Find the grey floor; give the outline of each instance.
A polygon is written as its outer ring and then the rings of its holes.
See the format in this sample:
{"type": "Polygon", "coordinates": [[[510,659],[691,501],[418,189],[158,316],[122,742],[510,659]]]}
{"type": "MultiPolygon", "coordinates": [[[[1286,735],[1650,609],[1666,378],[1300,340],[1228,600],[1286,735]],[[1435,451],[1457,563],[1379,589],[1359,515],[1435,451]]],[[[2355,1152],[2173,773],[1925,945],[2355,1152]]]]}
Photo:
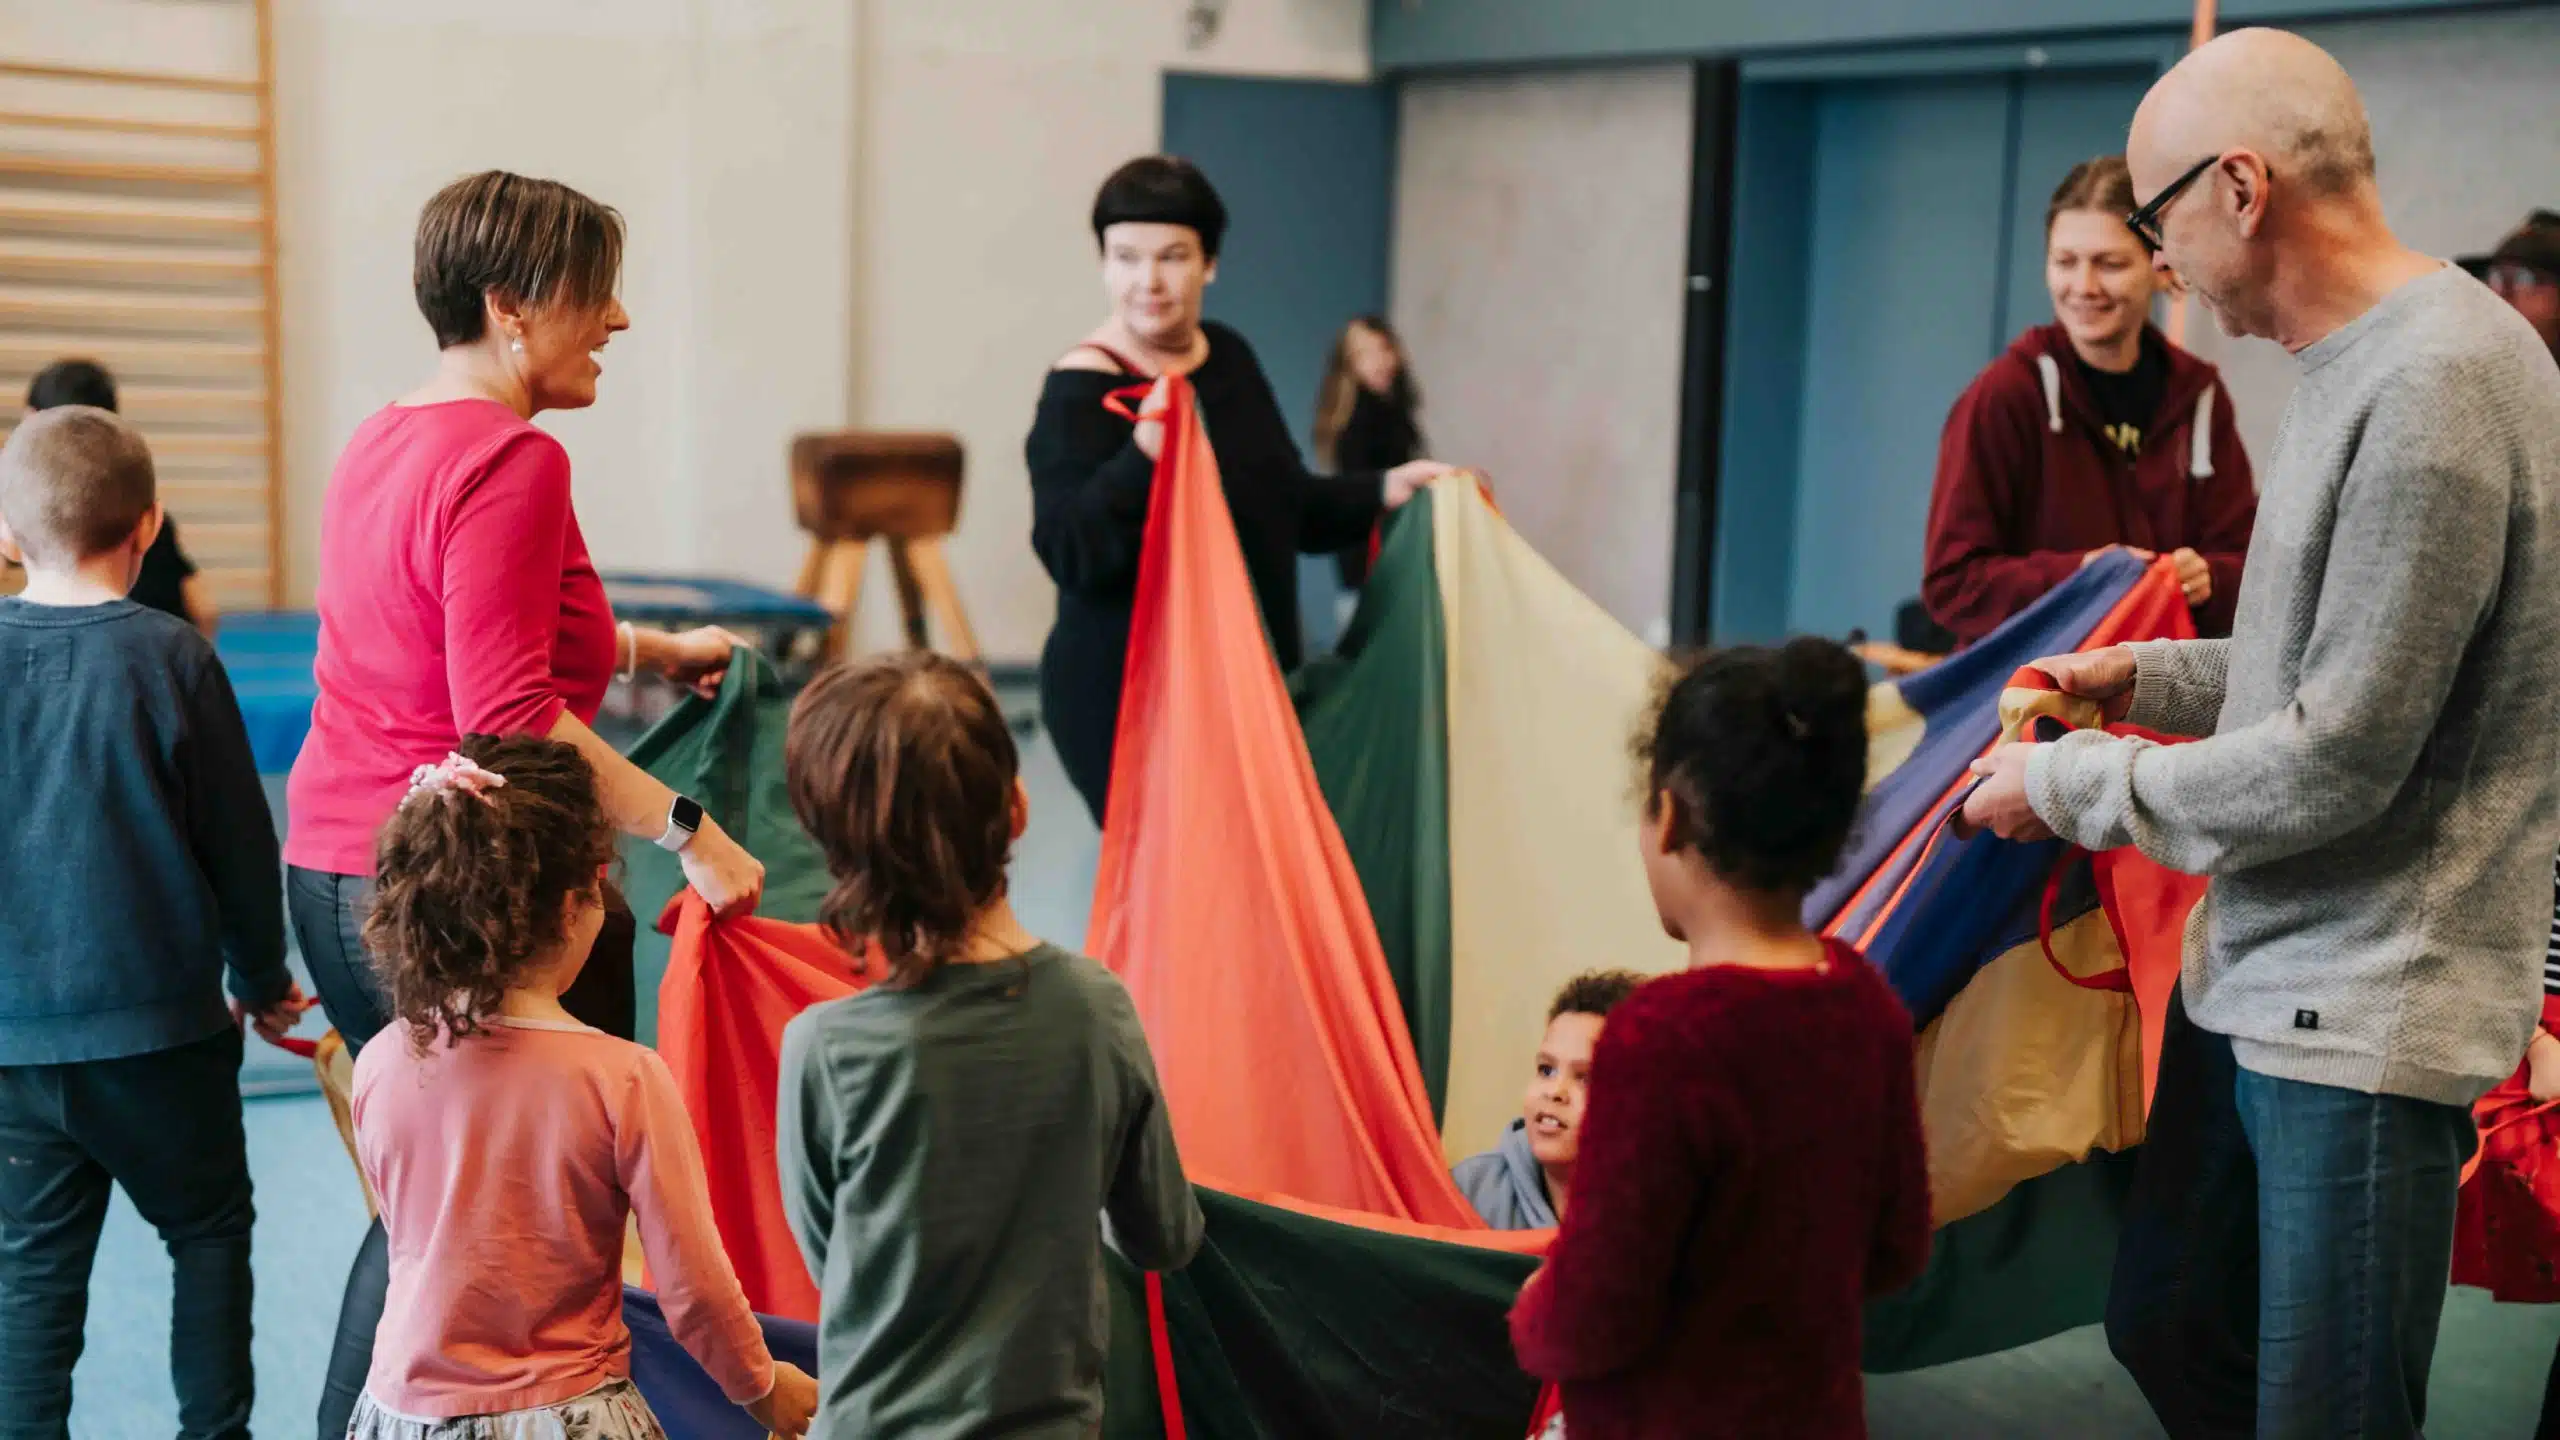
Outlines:
{"type": "MultiPolygon", "coordinates": [[[[255,1429],[268,1437],[309,1434],[342,1279],[366,1222],[352,1170],[323,1101],[298,1089],[294,1064],[268,1060],[257,1073],[285,1093],[248,1104],[248,1145],[258,1189],[256,1355],[261,1377],[255,1429]]],[[[2094,1329],[2076,1331],[2004,1354],[1869,1382],[1869,1413],[1878,1440],[2110,1440],[2163,1434],[2094,1329]]],[[[99,1259],[72,1429],[78,1440],[163,1440],[175,1431],[175,1407],[165,1367],[170,1265],[148,1229],[119,1195],[99,1259]]],[[[2498,1307],[2475,1292],[2455,1291],[2449,1303],[2433,1381],[2431,1432],[2443,1440],[2503,1440],[2530,1436],[2546,1369],[2560,1336],[2560,1308],[2498,1307]]],[[[1028,924],[1061,944],[1082,942],[1099,842],[1045,743],[1034,740],[1025,761],[1034,814],[1016,866],[1016,898],[1028,924]]]]}

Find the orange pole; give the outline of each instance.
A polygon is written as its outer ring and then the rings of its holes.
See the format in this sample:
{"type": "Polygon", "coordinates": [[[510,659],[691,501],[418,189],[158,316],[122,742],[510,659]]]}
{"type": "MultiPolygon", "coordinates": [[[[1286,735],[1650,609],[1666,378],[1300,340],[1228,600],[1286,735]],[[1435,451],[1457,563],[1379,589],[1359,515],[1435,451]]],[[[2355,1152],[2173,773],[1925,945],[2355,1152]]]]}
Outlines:
{"type": "MultiPolygon", "coordinates": [[[[2218,0],[2195,0],[2190,35],[2190,51],[2200,48],[2215,37],[2218,15],[2218,0]]],[[[2168,309],[2166,332],[2172,343],[2183,345],[2186,335],[2187,301],[2182,294],[2168,309]]]]}

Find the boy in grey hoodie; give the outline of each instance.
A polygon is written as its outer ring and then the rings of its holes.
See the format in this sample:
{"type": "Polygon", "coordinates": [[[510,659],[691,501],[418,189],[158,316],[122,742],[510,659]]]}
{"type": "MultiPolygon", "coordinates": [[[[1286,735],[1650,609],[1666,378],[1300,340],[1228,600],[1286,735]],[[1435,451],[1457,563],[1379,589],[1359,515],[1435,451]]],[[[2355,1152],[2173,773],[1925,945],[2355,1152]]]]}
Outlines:
{"type": "Polygon", "coordinates": [[[1577,1154],[1590,1063],[1609,1010],[1633,991],[1646,978],[1632,971],[1589,971],[1570,980],[1556,996],[1534,1065],[1522,1116],[1509,1124],[1496,1147],[1459,1163],[1452,1171],[1456,1186],[1491,1227],[1506,1230],[1551,1228],[1557,1225],[1567,1202],[1571,1171],[1577,1154]]]}

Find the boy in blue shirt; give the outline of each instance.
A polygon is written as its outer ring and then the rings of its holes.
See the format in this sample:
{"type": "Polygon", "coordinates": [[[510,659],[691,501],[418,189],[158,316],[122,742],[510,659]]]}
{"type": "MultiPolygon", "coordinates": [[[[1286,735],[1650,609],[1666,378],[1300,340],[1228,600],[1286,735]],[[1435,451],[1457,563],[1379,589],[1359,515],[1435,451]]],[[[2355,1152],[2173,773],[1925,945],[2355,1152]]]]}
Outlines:
{"type": "Polygon", "coordinates": [[[279,849],[234,696],[209,644],[184,622],[125,598],[161,523],[151,457],[137,434],[107,410],[68,405],[27,416],[0,450],[0,546],[29,570],[25,594],[0,600],[0,787],[13,811],[0,836],[0,1203],[0,1408],[13,1432],[65,1434],[95,1252],[112,1185],[120,1185],[167,1245],[175,1265],[171,1357],[182,1437],[246,1437],[254,1389],[250,1362],[252,1202],[238,1084],[244,1013],[271,1036],[289,1028],[305,1003],[285,966],[279,849]]]}

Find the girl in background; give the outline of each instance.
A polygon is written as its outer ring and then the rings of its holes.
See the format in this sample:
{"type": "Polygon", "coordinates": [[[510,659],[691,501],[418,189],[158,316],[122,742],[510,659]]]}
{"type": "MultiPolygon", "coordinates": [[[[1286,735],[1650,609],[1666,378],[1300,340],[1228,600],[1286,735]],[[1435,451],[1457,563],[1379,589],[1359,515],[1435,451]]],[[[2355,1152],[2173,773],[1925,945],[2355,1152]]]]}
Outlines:
{"type": "MultiPolygon", "coordinates": [[[[1338,337],[1318,392],[1317,414],[1312,436],[1319,466],[1343,472],[1392,470],[1423,456],[1425,442],[1417,420],[1421,399],[1402,342],[1384,317],[1366,314],[1350,321],[1338,337]]],[[[1366,581],[1371,547],[1367,537],[1335,553],[1344,588],[1355,591],[1366,581]]]]}
{"type": "Polygon", "coordinates": [[[1664,929],[1690,949],[1687,971],[1650,980],[1611,1010],[1593,1057],[1572,1195],[1547,1263],[1524,1290],[1511,1318],[1515,1349],[1529,1373],[1558,1383],[1572,1440],[1735,1436],[1835,1440],[1866,1434],[1859,1363],[1864,1302],[1916,1279],[1928,1254],[1930,1207],[1915,1089],[1913,1023],[1894,993],[1852,947],[1811,934],[1800,917],[1805,894],[1836,867],[1860,803],[1866,756],[1864,668],[1830,641],[1799,638],[1782,649],[1718,652],[1676,677],[1639,744],[1645,793],[1640,852],[1664,929]]]}
{"type": "Polygon", "coordinates": [[[697,1141],[670,1074],[654,1051],[577,1022],[561,1004],[605,922],[604,877],[617,841],[592,769],[570,742],[471,735],[443,763],[422,767],[381,835],[364,942],[382,968],[400,1035],[366,1048],[356,1063],[353,1103],[359,1162],[380,1204],[390,1253],[388,1298],[349,1440],[664,1440],[630,1376],[630,1338],[621,1316],[626,1223],[633,1217],[673,1335],[761,1426],[787,1436],[804,1434],[816,1403],[812,1378],[771,1358],[714,1229],[697,1141]]]}

